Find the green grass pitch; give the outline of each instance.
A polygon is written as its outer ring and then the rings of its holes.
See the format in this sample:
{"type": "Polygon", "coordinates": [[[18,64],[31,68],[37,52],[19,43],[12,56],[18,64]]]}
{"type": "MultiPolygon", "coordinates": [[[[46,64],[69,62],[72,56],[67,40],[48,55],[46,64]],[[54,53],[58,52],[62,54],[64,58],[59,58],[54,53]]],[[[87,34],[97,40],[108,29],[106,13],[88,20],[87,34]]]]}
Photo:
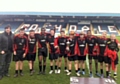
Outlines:
{"type": "MultiPolygon", "coordinates": [[[[7,78],[8,77],[4,77],[1,81],[0,79],[0,84],[70,84],[70,77],[69,75],[68,77],[64,71],[64,60],[62,63],[62,69],[61,74],[51,74],[51,75],[49,74],[50,66],[48,58],[47,59],[47,64],[46,71],[46,75],[37,75],[38,71],[38,61],[36,58],[35,67],[35,72],[33,76],[30,76],[29,73],[28,63],[26,60],[24,63],[24,70],[23,68],[24,75],[23,77],[19,76],[18,78],[14,78],[13,76],[15,71],[14,72],[15,68],[15,64],[16,63],[12,62],[10,68],[10,73],[11,77],[7,78]]],[[[118,78],[117,82],[116,80],[117,84],[120,84],[120,79],[119,81],[120,77],[120,71],[119,67],[120,69],[120,63],[118,66],[118,78]]],[[[86,67],[86,75],[84,76],[81,75],[81,77],[87,77],[89,76],[87,66],[86,67]]],[[[76,76],[75,74],[74,65],[73,67],[72,74],[71,76],[76,76]]],[[[94,64],[93,66],[93,71],[95,74],[94,64]]],[[[117,38],[120,42],[120,37],[118,37],[117,38]]],[[[120,57],[120,52],[119,55],[120,57]]],[[[105,69],[104,72],[105,74],[105,69]]],[[[95,75],[94,76],[95,78],[95,75]]]]}

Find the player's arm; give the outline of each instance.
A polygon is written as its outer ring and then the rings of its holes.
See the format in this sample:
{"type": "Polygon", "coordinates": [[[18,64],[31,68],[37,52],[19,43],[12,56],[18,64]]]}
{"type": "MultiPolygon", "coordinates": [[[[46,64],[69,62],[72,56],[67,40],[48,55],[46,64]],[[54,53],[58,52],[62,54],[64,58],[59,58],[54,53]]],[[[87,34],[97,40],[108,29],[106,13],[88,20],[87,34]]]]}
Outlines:
{"type": "Polygon", "coordinates": [[[40,35],[39,33],[35,33],[35,38],[38,39],[40,35]]]}
{"type": "Polygon", "coordinates": [[[77,55],[79,51],[78,48],[78,42],[76,40],[75,47],[75,55],[77,55]]]}
{"type": "Polygon", "coordinates": [[[1,46],[2,40],[1,33],[0,35],[0,51],[2,51],[1,46]]]}
{"type": "Polygon", "coordinates": [[[25,54],[24,52],[23,57],[25,57],[28,51],[28,41],[27,37],[24,37],[26,41],[25,42],[25,54]]]}
{"type": "Polygon", "coordinates": [[[119,52],[119,49],[120,45],[118,40],[116,39],[117,46],[116,51],[119,52]]]}
{"type": "Polygon", "coordinates": [[[54,47],[57,48],[58,48],[58,43],[59,37],[57,37],[56,39],[55,37],[54,43],[54,47]]]}
{"type": "Polygon", "coordinates": [[[98,38],[96,37],[94,37],[95,41],[95,45],[93,50],[93,54],[96,55],[97,55],[99,50],[98,45],[98,38]]]}
{"type": "Polygon", "coordinates": [[[70,48],[69,44],[70,46],[70,42],[68,37],[66,44],[66,50],[69,51],[70,50],[69,46],[70,48]]]}
{"type": "Polygon", "coordinates": [[[17,36],[14,36],[13,43],[13,54],[16,55],[16,51],[17,47],[16,43],[17,41],[16,40],[17,36]]]}
{"type": "Polygon", "coordinates": [[[0,34],[0,52],[1,54],[5,52],[3,50],[2,47],[2,34],[0,34]]]}

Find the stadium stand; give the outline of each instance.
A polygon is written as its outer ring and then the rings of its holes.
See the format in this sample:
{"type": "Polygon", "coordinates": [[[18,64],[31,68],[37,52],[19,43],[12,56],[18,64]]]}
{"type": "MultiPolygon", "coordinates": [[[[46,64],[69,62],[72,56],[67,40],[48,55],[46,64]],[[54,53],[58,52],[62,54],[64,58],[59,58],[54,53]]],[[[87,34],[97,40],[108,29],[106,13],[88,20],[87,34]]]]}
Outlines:
{"type": "Polygon", "coordinates": [[[4,29],[6,25],[10,25],[12,28],[13,33],[19,26],[20,26],[22,22],[5,22],[1,25],[0,26],[0,31],[4,31],[2,30],[4,29]]]}
{"type": "Polygon", "coordinates": [[[91,24],[93,25],[94,33],[96,34],[100,34],[104,31],[105,31],[109,34],[113,33],[114,34],[118,35],[118,31],[117,33],[118,29],[116,28],[117,27],[112,24],[91,24]]]}
{"type": "Polygon", "coordinates": [[[104,24],[102,23],[96,24],[98,23],[88,24],[83,24],[73,23],[69,23],[65,22],[67,23],[59,22],[33,22],[35,21],[29,22],[30,21],[22,22],[21,21],[19,22],[20,21],[14,22],[16,21],[10,22],[6,21],[6,22],[1,23],[0,27],[0,31],[4,31],[4,27],[9,24],[10,25],[11,25],[13,33],[14,32],[19,32],[17,31],[21,28],[25,28],[26,33],[27,32],[32,29],[38,31],[40,31],[41,26],[42,27],[46,27],[46,31],[48,32],[51,28],[55,28],[56,29],[56,33],[60,33],[61,28],[62,29],[66,31],[68,33],[73,30],[74,32],[75,30],[77,34],[78,33],[81,31],[87,32],[85,31],[90,30],[92,29],[93,30],[93,34],[100,35],[103,31],[107,31],[108,34],[112,34],[110,33],[118,35],[120,34],[120,26],[119,24],[113,25],[115,24],[106,24],[108,23],[104,24]],[[90,26],[91,25],[93,26],[90,26]]]}

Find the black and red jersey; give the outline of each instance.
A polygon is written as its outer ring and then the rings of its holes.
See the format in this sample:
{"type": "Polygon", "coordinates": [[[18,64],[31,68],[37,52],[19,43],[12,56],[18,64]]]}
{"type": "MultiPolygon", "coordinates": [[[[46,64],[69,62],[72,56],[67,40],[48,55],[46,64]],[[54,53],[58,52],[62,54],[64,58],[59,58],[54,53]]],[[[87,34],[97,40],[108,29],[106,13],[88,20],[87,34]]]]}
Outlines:
{"type": "Polygon", "coordinates": [[[26,55],[28,51],[28,40],[26,36],[24,35],[22,36],[19,34],[15,36],[14,39],[14,43],[13,50],[16,51],[18,50],[23,51],[21,50],[25,51],[26,55]]]}
{"type": "Polygon", "coordinates": [[[69,38],[67,39],[67,43],[69,42],[69,45],[67,44],[67,48],[68,46],[69,48],[68,56],[75,56],[77,51],[76,46],[77,40],[75,36],[73,39],[69,38]]]}
{"type": "Polygon", "coordinates": [[[97,42],[99,50],[99,55],[105,56],[104,55],[106,49],[107,43],[107,38],[103,37],[99,37],[98,39],[97,37],[97,42]]]}
{"type": "Polygon", "coordinates": [[[55,46],[58,46],[59,48],[59,53],[62,54],[66,54],[66,47],[67,37],[63,37],[59,36],[60,37],[57,37],[55,42],[55,46]]]}
{"type": "Polygon", "coordinates": [[[28,36],[28,53],[36,53],[36,43],[37,41],[36,37],[34,37],[28,36]]]}
{"type": "Polygon", "coordinates": [[[82,38],[78,37],[77,40],[76,48],[77,46],[76,50],[77,48],[77,55],[80,56],[86,56],[87,52],[87,47],[86,43],[87,45],[86,38],[82,38]]]}
{"type": "Polygon", "coordinates": [[[56,49],[55,49],[54,45],[55,41],[55,37],[49,34],[47,37],[47,41],[49,45],[49,53],[58,53],[56,51],[58,50],[56,49]]]}
{"type": "Polygon", "coordinates": [[[94,49],[96,47],[97,41],[97,37],[93,36],[87,36],[86,39],[87,44],[88,46],[87,45],[88,49],[88,53],[89,55],[93,55],[94,49]]]}
{"type": "Polygon", "coordinates": [[[111,66],[112,64],[112,69],[114,70],[115,69],[115,65],[114,62],[117,58],[117,52],[119,51],[118,44],[118,40],[115,39],[113,42],[111,39],[108,39],[107,42],[107,47],[105,52],[105,56],[107,56],[111,59],[112,63],[111,66]]]}
{"type": "Polygon", "coordinates": [[[46,33],[44,34],[37,34],[38,45],[38,49],[39,48],[45,47],[46,49],[47,45],[47,34],[46,33]]]}

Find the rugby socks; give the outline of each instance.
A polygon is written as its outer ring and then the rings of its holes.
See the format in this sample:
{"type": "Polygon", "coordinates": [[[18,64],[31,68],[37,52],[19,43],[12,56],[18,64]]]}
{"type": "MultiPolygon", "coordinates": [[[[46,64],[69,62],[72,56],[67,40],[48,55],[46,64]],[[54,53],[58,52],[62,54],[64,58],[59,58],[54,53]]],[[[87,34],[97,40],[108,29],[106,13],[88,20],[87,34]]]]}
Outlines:
{"type": "Polygon", "coordinates": [[[106,75],[108,78],[109,74],[109,71],[106,71],[106,75]]]}
{"type": "Polygon", "coordinates": [[[18,74],[18,70],[15,70],[15,74],[18,74]]]}
{"type": "Polygon", "coordinates": [[[34,69],[30,69],[30,72],[34,71],[32,70],[34,69]]]}
{"type": "Polygon", "coordinates": [[[117,74],[118,73],[114,72],[114,77],[117,77],[117,74]]]}
{"type": "Polygon", "coordinates": [[[80,71],[80,68],[78,68],[78,71],[80,71]]]}
{"type": "Polygon", "coordinates": [[[57,65],[55,65],[55,70],[57,70],[57,65]]]}
{"type": "Polygon", "coordinates": [[[95,72],[98,73],[98,71],[95,72]]]}
{"type": "Polygon", "coordinates": [[[58,67],[59,70],[61,70],[61,67],[58,67]]]}
{"type": "Polygon", "coordinates": [[[51,70],[53,70],[53,66],[50,66],[51,70]]]}
{"type": "Polygon", "coordinates": [[[71,72],[71,70],[68,71],[71,72]]]}
{"type": "Polygon", "coordinates": [[[79,70],[75,70],[76,74],[78,71],[79,70]]]}
{"type": "Polygon", "coordinates": [[[39,72],[43,71],[42,70],[42,62],[39,62],[39,72]]]}
{"type": "Polygon", "coordinates": [[[85,69],[82,69],[82,71],[85,71],[85,69]]]}
{"type": "Polygon", "coordinates": [[[47,65],[43,65],[43,72],[45,72],[46,66],[47,65]]]}
{"type": "Polygon", "coordinates": [[[101,71],[101,74],[103,74],[103,69],[99,70],[101,71]]]}
{"type": "Polygon", "coordinates": [[[40,64],[39,66],[39,70],[41,73],[42,69],[42,66],[40,64]]]}
{"type": "Polygon", "coordinates": [[[67,70],[67,67],[63,68],[66,70],[67,70]]]}
{"type": "Polygon", "coordinates": [[[22,70],[19,70],[20,73],[22,73],[22,70]]]}
{"type": "Polygon", "coordinates": [[[90,71],[90,74],[92,74],[92,71],[90,71]]]}

